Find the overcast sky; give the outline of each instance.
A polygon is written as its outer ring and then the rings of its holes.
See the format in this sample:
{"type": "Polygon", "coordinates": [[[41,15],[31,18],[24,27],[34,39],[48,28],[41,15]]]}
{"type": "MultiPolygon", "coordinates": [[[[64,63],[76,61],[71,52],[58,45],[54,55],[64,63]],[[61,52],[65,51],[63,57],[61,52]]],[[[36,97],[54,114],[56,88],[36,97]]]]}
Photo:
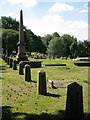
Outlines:
{"type": "Polygon", "coordinates": [[[19,21],[20,13],[21,8],[23,11],[23,20],[24,24],[27,28],[32,30],[32,32],[33,32],[37,35],[43,36],[47,34],[51,34],[55,32],[58,32],[60,35],[67,34],[73,35],[75,37],[79,40],[87,40],[88,38],[88,2],[80,2],[82,1],[77,2],[74,0],[76,2],[71,2],[68,0],[68,2],[65,2],[65,0],[63,0],[64,2],[60,1],[62,0],[56,0],[54,3],[53,0],[48,0],[50,1],[44,0],[7,0],[0,0],[0,16],[10,16],[13,18],[17,18],[15,19],[19,21]]]}

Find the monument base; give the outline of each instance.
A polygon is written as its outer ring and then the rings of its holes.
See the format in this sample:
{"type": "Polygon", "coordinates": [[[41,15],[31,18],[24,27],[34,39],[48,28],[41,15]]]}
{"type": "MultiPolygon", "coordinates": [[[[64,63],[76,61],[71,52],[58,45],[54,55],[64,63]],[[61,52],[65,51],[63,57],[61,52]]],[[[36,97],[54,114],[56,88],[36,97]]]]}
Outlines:
{"type": "Polygon", "coordinates": [[[28,59],[26,55],[26,53],[18,53],[16,57],[16,61],[20,62],[21,61],[28,61],[28,59]]]}

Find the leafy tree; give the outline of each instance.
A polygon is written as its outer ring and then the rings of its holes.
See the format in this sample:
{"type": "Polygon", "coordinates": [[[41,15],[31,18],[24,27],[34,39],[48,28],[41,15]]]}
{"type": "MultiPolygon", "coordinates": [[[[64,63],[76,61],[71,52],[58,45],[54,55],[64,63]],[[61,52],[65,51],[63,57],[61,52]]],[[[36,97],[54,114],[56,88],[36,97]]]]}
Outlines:
{"type": "Polygon", "coordinates": [[[48,55],[52,56],[56,56],[59,57],[63,56],[63,46],[62,39],[60,37],[56,37],[50,41],[47,51],[48,55]]]}
{"type": "Polygon", "coordinates": [[[81,42],[77,44],[78,51],[77,56],[83,57],[86,56],[86,49],[84,45],[83,46],[83,42],[81,42]]]}
{"type": "Polygon", "coordinates": [[[45,35],[43,38],[42,36],[42,40],[45,46],[48,47],[49,43],[52,38],[53,37],[49,34],[45,35]]]}
{"type": "Polygon", "coordinates": [[[77,42],[73,42],[70,47],[70,51],[72,55],[73,58],[76,58],[77,56],[78,51],[77,50],[77,42]]]}
{"type": "Polygon", "coordinates": [[[89,47],[90,49],[89,45],[90,47],[90,42],[86,41],[82,42],[73,42],[70,47],[70,50],[73,57],[76,58],[77,56],[82,57],[89,56],[90,51],[89,47]]]}
{"type": "Polygon", "coordinates": [[[20,22],[16,21],[17,20],[10,17],[3,17],[1,18],[2,24],[2,28],[5,29],[12,29],[18,31],[19,31],[19,23],[20,22]]]}
{"type": "Polygon", "coordinates": [[[70,45],[74,42],[77,42],[77,39],[72,36],[68,35],[69,34],[65,34],[61,36],[62,41],[63,43],[64,51],[63,56],[69,57],[67,56],[71,55],[70,49],[70,45]]]}
{"type": "MultiPolygon", "coordinates": [[[[24,38],[26,45],[26,51],[33,52],[31,51],[45,52],[46,47],[45,46],[41,40],[41,37],[36,36],[30,29],[27,29],[24,25],[23,27],[24,34],[24,38]]],[[[12,35],[12,30],[19,31],[19,22],[14,19],[10,17],[3,17],[1,18],[2,24],[2,28],[6,29],[8,30],[4,32],[3,35],[3,39],[6,39],[6,41],[3,40],[3,46],[6,46],[10,40],[6,38],[11,38],[11,40],[14,39],[12,40],[16,39],[12,37],[14,37],[13,33],[12,35]]],[[[15,46],[15,45],[18,46],[13,42],[15,41],[12,41],[11,46],[15,46]],[[14,45],[12,45],[13,43],[14,45]]],[[[19,35],[18,33],[18,37],[19,39],[19,35]]],[[[7,49],[5,47],[2,48],[7,49]]],[[[13,47],[11,50],[12,52],[13,47]]],[[[8,48],[10,46],[9,44],[8,48]]]]}
{"type": "Polygon", "coordinates": [[[61,36],[56,32],[55,31],[52,35],[52,38],[59,37],[61,36]]]}
{"type": "Polygon", "coordinates": [[[17,51],[17,43],[19,39],[18,35],[19,37],[19,32],[16,31],[11,29],[2,29],[2,47],[4,50],[4,52],[7,48],[9,54],[11,54],[13,50],[17,51]]]}
{"type": "Polygon", "coordinates": [[[90,56],[90,41],[88,41],[84,40],[83,45],[86,49],[86,56],[90,56]]]}

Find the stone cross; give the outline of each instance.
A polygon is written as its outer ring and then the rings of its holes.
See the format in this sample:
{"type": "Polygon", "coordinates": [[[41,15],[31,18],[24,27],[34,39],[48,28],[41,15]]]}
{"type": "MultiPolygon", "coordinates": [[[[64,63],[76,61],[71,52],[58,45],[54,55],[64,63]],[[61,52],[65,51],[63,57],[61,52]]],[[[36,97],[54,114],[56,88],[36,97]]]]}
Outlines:
{"type": "Polygon", "coordinates": [[[21,9],[20,14],[20,18],[19,31],[19,42],[17,43],[18,47],[18,53],[16,57],[17,61],[20,61],[18,62],[23,61],[24,61],[28,60],[25,52],[25,44],[24,39],[23,26],[23,11],[21,9]]]}
{"type": "Polygon", "coordinates": [[[47,93],[46,80],[46,75],[44,71],[40,70],[39,72],[38,70],[38,74],[37,87],[37,94],[40,94],[45,95],[47,93]]]}
{"type": "Polygon", "coordinates": [[[75,82],[69,85],[68,84],[67,93],[66,110],[66,120],[84,120],[83,107],[83,99],[82,90],[82,86],[81,86],[75,82]]]}

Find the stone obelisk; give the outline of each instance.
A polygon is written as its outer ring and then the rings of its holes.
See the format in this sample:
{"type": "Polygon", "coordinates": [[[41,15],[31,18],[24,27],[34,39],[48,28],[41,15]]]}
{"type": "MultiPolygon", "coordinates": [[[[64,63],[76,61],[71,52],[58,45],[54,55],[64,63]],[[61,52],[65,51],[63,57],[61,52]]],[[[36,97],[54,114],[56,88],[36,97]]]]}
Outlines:
{"type": "Polygon", "coordinates": [[[16,57],[16,58],[18,62],[23,61],[27,61],[28,60],[25,52],[25,44],[24,39],[23,26],[23,11],[21,9],[20,13],[20,17],[19,30],[19,42],[17,43],[18,47],[18,53],[16,57]]]}

